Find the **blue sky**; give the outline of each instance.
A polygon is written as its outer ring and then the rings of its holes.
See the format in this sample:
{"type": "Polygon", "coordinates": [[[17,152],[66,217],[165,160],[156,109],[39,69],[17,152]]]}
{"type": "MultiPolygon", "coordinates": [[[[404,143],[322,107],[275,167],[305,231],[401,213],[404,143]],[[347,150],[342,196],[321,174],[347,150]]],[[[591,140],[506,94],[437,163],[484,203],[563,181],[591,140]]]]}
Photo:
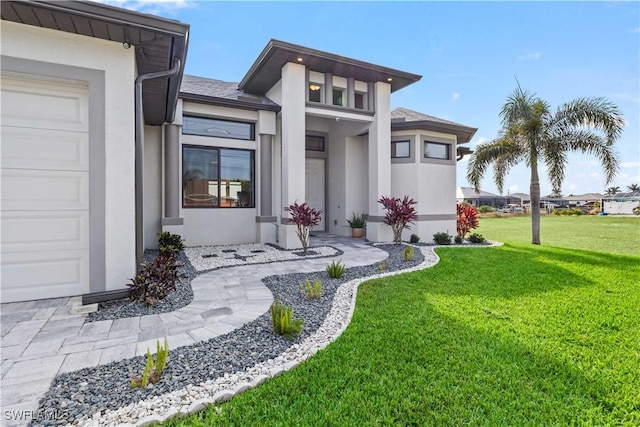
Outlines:
{"type": "MultiPolygon", "coordinates": [[[[495,137],[500,127],[499,110],[516,86],[515,75],[523,88],[536,93],[554,107],[578,97],[603,96],[619,106],[628,125],[617,145],[622,167],[612,185],[623,187],[640,181],[640,2],[255,2],[163,1],[106,1],[112,4],[179,20],[191,25],[190,44],[186,68],[188,74],[239,82],[270,38],[274,38],[422,75],[422,81],[392,94],[392,108],[401,106],[478,128],[470,147],[495,137]]],[[[592,156],[571,155],[562,191],[565,195],[604,191],[605,185],[600,165],[592,156]]],[[[518,166],[507,176],[505,192],[529,192],[529,173],[525,166],[518,166]]],[[[458,185],[467,186],[465,177],[467,161],[458,162],[458,185]]],[[[484,179],[482,189],[497,192],[490,173],[484,179]]],[[[543,175],[542,194],[549,194],[551,187],[543,175]]]]}

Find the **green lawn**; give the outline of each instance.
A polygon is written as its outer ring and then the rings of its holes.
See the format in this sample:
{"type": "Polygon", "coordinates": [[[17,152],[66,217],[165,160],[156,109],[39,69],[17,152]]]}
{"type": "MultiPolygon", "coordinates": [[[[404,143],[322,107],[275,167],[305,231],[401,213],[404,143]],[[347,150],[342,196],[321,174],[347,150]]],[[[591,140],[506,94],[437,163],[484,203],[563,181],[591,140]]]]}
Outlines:
{"type": "Polygon", "coordinates": [[[173,421],[169,425],[210,426],[364,426],[368,425],[431,426],[451,425],[518,426],[583,425],[640,425],[640,257],[628,254],[637,254],[637,222],[604,222],[611,218],[548,218],[543,221],[543,247],[511,242],[528,240],[528,222],[517,219],[481,221],[481,231],[487,238],[507,240],[504,247],[468,249],[445,248],[437,250],[442,261],[434,268],[394,277],[369,281],[360,287],[353,322],[338,340],[299,367],[225,403],[186,419],[173,421]],[[618,230],[618,245],[608,244],[627,255],[559,248],[564,245],[601,250],[599,224],[605,224],[608,230],[618,230]]]}
{"type": "MultiPolygon", "coordinates": [[[[546,246],[557,247],[623,254],[640,255],[640,217],[586,216],[568,217],[564,216],[549,215],[541,217],[541,245],[546,246]]],[[[480,226],[476,231],[491,240],[496,240],[514,243],[531,243],[531,217],[508,217],[480,218],[480,226]]]]}

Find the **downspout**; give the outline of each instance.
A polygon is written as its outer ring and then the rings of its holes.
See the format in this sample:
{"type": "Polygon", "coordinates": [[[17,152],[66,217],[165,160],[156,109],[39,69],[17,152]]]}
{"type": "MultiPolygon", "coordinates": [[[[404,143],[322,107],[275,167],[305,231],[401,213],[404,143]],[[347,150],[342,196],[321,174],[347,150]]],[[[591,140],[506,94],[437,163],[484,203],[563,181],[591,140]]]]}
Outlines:
{"type": "Polygon", "coordinates": [[[143,199],[144,177],[144,125],[142,95],[142,87],[145,80],[174,76],[180,72],[181,62],[179,58],[174,58],[173,65],[171,69],[144,74],[138,76],[135,81],[135,117],[136,121],[135,128],[135,214],[136,222],[135,226],[136,242],[136,260],[137,270],[139,271],[144,260],[144,252],[143,229],[144,225],[143,216],[143,199]]]}

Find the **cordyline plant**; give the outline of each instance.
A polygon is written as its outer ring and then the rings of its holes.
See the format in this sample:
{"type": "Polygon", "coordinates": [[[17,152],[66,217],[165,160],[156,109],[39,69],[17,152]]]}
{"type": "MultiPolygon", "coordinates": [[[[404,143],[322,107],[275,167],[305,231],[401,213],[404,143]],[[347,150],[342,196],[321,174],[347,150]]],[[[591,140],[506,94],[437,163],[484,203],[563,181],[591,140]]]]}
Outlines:
{"type": "Polygon", "coordinates": [[[309,234],[311,227],[315,227],[320,223],[322,216],[322,210],[317,210],[310,207],[305,201],[301,204],[295,203],[283,209],[291,214],[289,219],[288,217],[288,223],[294,223],[297,227],[297,235],[302,245],[304,254],[306,255],[309,244],[309,234]]]}
{"type": "Polygon", "coordinates": [[[457,235],[462,239],[464,239],[471,229],[476,229],[479,225],[478,214],[476,210],[473,206],[467,205],[457,204],[457,235]]]}
{"type": "Polygon", "coordinates": [[[386,211],[386,212],[383,222],[391,227],[393,231],[395,244],[401,244],[402,231],[405,229],[410,229],[409,224],[412,224],[417,218],[417,214],[413,205],[417,204],[417,202],[405,195],[403,199],[392,197],[381,196],[383,197],[377,202],[382,204],[386,211]]]}

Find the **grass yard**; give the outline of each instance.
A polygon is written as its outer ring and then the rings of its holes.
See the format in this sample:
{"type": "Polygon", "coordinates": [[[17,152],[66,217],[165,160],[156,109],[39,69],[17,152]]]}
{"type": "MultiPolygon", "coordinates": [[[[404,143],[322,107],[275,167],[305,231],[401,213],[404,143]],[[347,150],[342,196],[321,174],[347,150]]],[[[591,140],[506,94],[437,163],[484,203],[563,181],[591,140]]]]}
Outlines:
{"type": "Polygon", "coordinates": [[[194,416],[168,423],[177,426],[366,426],[370,425],[427,426],[456,425],[489,426],[612,425],[640,426],[640,258],[637,251],[639,222],[607,221],[611,218],[548,218],[543,221],[542,246],[510,242],[528,242],[528,222],[517,219],[482,220],[480,232],[489,238],[507,240],[505,247],[468,249],[438,248],[441,262],[433,268],[390,278],[369,281],[361,286],[352,323],[339,339],[301,366],[231,400],[194,416]],[[617,245],[610,241],[603,246],[601,235],[616,234],[617,245]],[[622,252],[627,254],[561,248],[564,246],[622,252]],[[598,231],[603,223],[610,232],[598,231]]]}
{"type": "MultiPolygon", "coordinates": [[[[590,216],[563,216],[550,215],[541,217],[541,245],[546,246],[588,250],[592,251],[635,255],[640,256],[640,217],[590,216]]],[[[488,239],[514,243],[531,243],[531,219],[528,215],[517,217],[480,218],[480,226],[476,231],[488,239]]]]}

